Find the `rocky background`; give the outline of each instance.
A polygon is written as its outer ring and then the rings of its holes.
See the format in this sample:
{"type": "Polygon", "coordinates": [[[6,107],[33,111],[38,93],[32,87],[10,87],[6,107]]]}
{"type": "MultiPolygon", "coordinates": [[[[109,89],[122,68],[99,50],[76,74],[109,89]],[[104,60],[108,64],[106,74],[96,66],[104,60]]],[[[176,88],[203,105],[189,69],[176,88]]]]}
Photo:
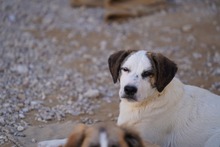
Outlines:
{"type": "Polygon", "coordinates": [[[220,94],[220,4],[218,0],[173,0],[171,5],[168,8],[153,14],[135,18],[131,18],[121,22],[105,22],[103,18],[105,11],[101,8],[71,7],[68,0],[1,0],[0,3],[0,146],[4,147],[13,146],[36,146],[37,141],[66,137],[69,133],[74,123],[83,123],[90,124],[102,121],[116,121],[118,113],[118,85],[113,84],[108,68],[107,60],[110,54],[121,49],[143,49],[162,53],[176,62],[179,68],[177,75],[184,83],[190,84],[205,88],[217,94],[220,94]]]}

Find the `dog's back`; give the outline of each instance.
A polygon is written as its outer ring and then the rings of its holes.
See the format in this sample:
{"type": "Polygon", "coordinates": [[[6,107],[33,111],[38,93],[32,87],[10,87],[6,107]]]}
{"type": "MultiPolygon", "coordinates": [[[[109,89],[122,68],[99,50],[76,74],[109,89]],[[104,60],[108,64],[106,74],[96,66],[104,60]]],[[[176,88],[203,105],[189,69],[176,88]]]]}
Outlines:
{"type": "Polygon", "coordinates": [[[179,103],[178,109],[175,118],[176,116],[175,126],[177,127],[173,130],[175,131],[176,140],[181,140],[178,142],[184,142],[181,144],[185,144],[185,146],[204,146],[205,143],[207,147],[214,147],[215,145],[220,146],[220,96],[216,95],[205,89],[194,86],[188,85],[184,85],[184,93],[183,97],[179,103]],[[215,142],[211,142],[207,140],[212,140],[215,142]]]}

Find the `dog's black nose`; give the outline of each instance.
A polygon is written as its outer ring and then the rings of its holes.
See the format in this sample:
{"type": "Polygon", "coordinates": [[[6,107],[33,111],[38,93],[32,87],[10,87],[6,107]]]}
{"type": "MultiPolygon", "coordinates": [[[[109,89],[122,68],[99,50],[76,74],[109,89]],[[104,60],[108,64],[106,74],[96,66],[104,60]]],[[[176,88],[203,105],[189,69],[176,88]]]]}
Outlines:
{"type": "Polygon", "coordinates": [[[137,92],[137,88],[134,86],[132,86],[128,85],[124,87],[124,90],[127,95],[133,95],[137,92]]]}

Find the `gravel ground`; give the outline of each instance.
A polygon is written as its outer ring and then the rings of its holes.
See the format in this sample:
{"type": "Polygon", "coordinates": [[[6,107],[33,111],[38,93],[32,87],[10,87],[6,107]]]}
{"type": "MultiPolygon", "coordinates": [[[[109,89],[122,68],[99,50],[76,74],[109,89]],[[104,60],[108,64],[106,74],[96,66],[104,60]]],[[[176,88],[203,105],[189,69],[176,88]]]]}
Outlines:
{"type": "Polygon", "coordinates": [[[185,83],[196,85],[208,89],[220,95],[220,3],[216,0],[209,1],[201,0],[187,1],[183,2],[180,0],[173,1],[177,4],[165,10],[148,16],[128,20],[123,22],[104,23],[103,18],[104,10],[101,8],[87,8],[83,7],[75,8],[71,8],[67,0],[0,0],[0,128],[0,146],[27,146],[17,140],[23,140],[33,145],[44,132],[43,129],[39,136],[34,136],[29,140],[25,138],[32,135],[28,129],[34,127],[43,127],[57,122],[64,123],[70,120],[90,124],[100,121],[114,121],[117,119],[118,107],[118,100],[117,96],[118,86],[114,85],[110,76],[107,65],[107,58],[113,52],[122,49],[144,49],[152,51],[160,52],[176,61],[179,67],[177,76],[185,83]]]}

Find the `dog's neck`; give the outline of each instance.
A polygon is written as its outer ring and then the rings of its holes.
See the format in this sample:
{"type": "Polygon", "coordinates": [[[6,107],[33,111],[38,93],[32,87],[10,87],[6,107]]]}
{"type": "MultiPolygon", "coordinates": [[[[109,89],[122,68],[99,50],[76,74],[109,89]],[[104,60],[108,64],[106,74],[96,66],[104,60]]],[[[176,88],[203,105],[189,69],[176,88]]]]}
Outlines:
{"type": "Polygon", "coordinates": [[[149,114],[149,118],[153,118],[150,116],[158,116],[161,114],[159,113],[164,113],[164,111],[168,111],[168,108],[175,108],[175,106],[177,103],[181,98],[183,94],[183,90],[184,86],[182,82],[181,82],[176,78],[174,78],[166,87],[161,93],[155,90],[154,94],[149,97],[147,97],[144,101],[138,102],[130,102],[125,99],[121,101],[120,106],[120,110],[118,122],[119,125],[124,123],[131,122],[133,121],[131,120],[138,120],[133,118],[136,117],[140,115],[136,113],[144,113],[145,118],[147,119],[149,114]]]}

